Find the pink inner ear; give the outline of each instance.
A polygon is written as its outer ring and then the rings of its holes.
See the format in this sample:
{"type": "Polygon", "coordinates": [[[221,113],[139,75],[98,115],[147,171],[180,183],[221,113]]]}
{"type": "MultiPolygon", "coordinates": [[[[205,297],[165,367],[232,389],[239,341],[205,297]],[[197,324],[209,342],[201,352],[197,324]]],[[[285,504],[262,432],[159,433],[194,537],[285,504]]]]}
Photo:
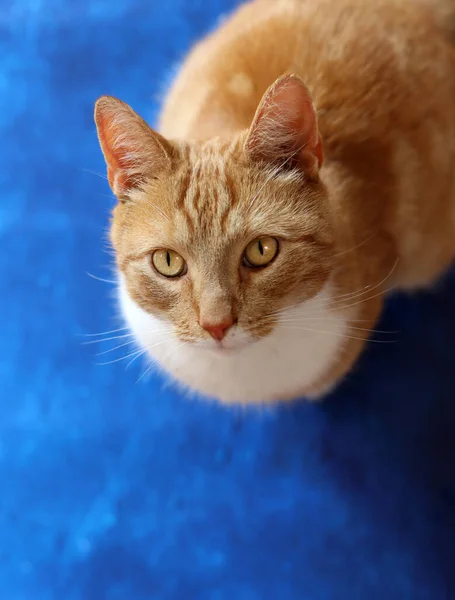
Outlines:
{"type": "Polygon", "coordinates": [[[117,185],[122,188],[130,188],[126,170],[122,170],[128,165],[122,163],[122,153],[114,151],[115,145],[115,141],[118,137],[119,133],[115,131],[115,127],[112,126],[113,119],[109,117],[101,112],[97,121],[98,131],[98,135],[105,159],[107,167],[107,173],[108,181],[112,189],[117,185]]]}
{"type": "Polygon", "coordinates": [[[137,157],[140,150],[140,140],[139,129],[137,121],[139,117],[128,107],[116,99],[101,99],[98,104],[95,115],[100,143],[106,160],[108,181],[115,194],[122,195],[133,187],[137,177],[137,171],[134,164],[134,157],[137,157]]]}
{"type": "Polygon", "coordinates": [[[322,165],[323,160],[322,141],[318,130],[316,113],[308,90],[300,79],[291,75],[285,75],[268,89],[257,111],[246,142],[246,148],[252,155],[267,161],[279,162],[294,157],[299,166],[310,176],[316,176],[319,169],[322,165]]]}
{"type": "Polygon", "coordinates": [[[114,98],[104,97],[97,101],[95,112],[95,118],[100,143],[107,165],[108,180],[112,189],[117,196],[125,195],[129,190],[148,177],[153,176],[168,165],[170,161],[167,142],[150,128],[129,106],[114,98]]]}

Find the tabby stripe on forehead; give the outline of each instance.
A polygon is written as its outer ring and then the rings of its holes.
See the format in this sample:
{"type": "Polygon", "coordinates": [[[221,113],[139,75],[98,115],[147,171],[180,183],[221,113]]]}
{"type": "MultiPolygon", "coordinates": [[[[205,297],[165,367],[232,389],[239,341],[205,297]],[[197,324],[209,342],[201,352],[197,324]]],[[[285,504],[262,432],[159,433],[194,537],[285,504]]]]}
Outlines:
{"type": "Polygon", "coordinates": [[[212,210],[205,211],[205,219],[204,228],[209,231],[213,228],[213,217],[217,214],[217,210],[219,205],[219,197],[217,187],[213,186],[211,190],[211,199],[213,203],[212,210]]]}
{"type": "Polygon", "coordinates": [[[231,208],[235,208],[239,202],[239,198],[237,192],[234,182],[230,174],[226,171],[225,174],[226,188],[227,186],[228,193],[230,200],[230,206],[231,208]]]}
{"type": "Polygon", "coordinates": [[[230,212],[230,207],[227,207],[223,212],[221,216],[221,219],[220,224],[222,232],[225,234],[227,233],[227,223],[230,212]]]}
{"type": "Polygon", "coordinates": [[[194,185],[195,189],[194,188],[193,202],[192,202],[194,210],[197,214],[201,209],[200,204],[201,195],[200,188],[198,183],[197,181],[194,185]]]}
{"type": "Polygon", "coordinates": [[[191,206],[197,214],[200,208],[199,203],[201,195],[200,192],[199,181],[201,173],[202,166],[199,160],[194,167],[191,177],[190,189],[189,198],[192,202],[191,206]]]}
{"type": "Polygon", "coordinates": [[[191,173],[190,168],[186,169],[181,181],[177,203],[176,205],[178,210],[182,210],[184,206],[190,183],[191,177],[191,173]]]}
{"type": "Polygon", "coordinates": [[[192,220],[186,209],[186,201],[189,191],[191,183],[191,169],[188,168],[183,175],[179,191],[178,200],[177,198],[176,208],[182,212],[185,219],[187,223],[188,229],[193,232],[194,228],[192,220]]]}
{"type": "Polygon", "coordinates": [[[229,173],[226,170],[224,174],[225,182],[225,186],[228,194],[229,202],[222,214],[220,223],[222,232],[227,234],[227,225],[229,216],[233,208],[237,206],[239,199],[233,180],[229,173]]]}

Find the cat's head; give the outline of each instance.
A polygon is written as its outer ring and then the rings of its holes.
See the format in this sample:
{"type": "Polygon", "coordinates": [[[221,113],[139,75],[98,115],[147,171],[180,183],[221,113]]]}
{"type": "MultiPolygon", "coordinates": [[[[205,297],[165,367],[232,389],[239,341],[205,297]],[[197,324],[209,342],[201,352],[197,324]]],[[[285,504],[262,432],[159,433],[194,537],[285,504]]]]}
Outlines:
{"type": "Polygon", "coordinates": [[[202,348],[224,351],[242,347],[267,336],[274,330],[281,310],[301,303],[317,295],[330,276],[333,258],[332,236],[325,188],[318,176],[322,161],[322,147],[315,110],[306,87],[296,76],[285,76],[268,89],[259,107],[249,131],[240,132],[228,140],[218,139],[191,142],[166,140],[154,131],[128,106],[114,98],[104,97],[97,102],[95,116],[101,145],[107,164],[109,182],[119,201],[113,213],[111,237],[123,283],[131,300],[146,313],[168,324],[170,330],[181,340],[202,348]]]}

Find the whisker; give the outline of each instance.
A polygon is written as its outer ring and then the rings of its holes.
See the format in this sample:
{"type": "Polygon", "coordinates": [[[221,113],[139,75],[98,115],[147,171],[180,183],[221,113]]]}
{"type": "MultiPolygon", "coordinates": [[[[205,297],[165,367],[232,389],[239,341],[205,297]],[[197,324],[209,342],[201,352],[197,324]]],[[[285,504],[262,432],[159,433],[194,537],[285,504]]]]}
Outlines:
{"type": "Polygon", "coordinates": [[[114,351],[129,345],[136,343],[135,340],[131,340],[131,341],[126,342],[117,346],[101,352],[97,353],[96,356],[100,356],[114,351]]]}
{"type": "Polygon", "coordinates": [[[91,174],[101,178],[107,181],[108,180],[107,176],[103,174],[96,171],[85,168],[79,168],[83,171],[91,174]]]}
{"type": "MultiPolygon", "coordinates": [[[[107,175],[98,172],[90,169],[82,168],[80,169],[83,171],[89,173],[96,176],[109,182],[107,175]]],[[[119,189],[124,193],[128,192],[128,188],[122,184],[117,183],[116,185],[118,185],[119,189]]]]}
{"type": "Polygon", "coordinates": [[[93,273],[87,272],[86,271],[86,275],[95,280],[106,283],[111,284],[117,285],[118,283],[118,281],[105,279],[92,274],[93,273]]]}
{"type": "MultiPolygon", "coordinates": [[[[81,170],[99,177],[107,181],[108,181],[108,177],[107,176],[95,171],[89,169],[83,168],[81,170]]],[[[153,205],[153,209],[161,215],[165,220],[169,221],[171,220],[169,216],[164,213],[160,208],[155,205],[153,205]]],[[[119,184],[118,181],[116,185],[119,187],[120,192],[121,192],[126,195],[130,192],[129,191],[127,187],[122,184],[119,184]]]]}
{"type": "MultiPolygon", "coordinates": [[[[328,298],[321,299],[320,298],[318,302],[314,302],[314,298],[307,301],[300,301],[292,305],[281,308],[268,314],[267,317],[271,317],[278,316],[300,306],[307,304],[307,302],[311,302],[311,308],[319,309],[321,306],[327,308],[333,300],[349,297],[357,294],[358,292],[351,292],[346,294],[342,294],[328,298]]],[[[367,286],[359,291],[370,288],[372,286],[367,286]]]]}
{"type": "MultiPolygon", "coordinates": [[[[151,363],[137,380],[136,385],[140,383],[140,382],[152,369],[157,363],[157,359],[153,359],[151,363]]],[[[182,343],[178,345],[176,349],[180,349],[181,348],[189,342],[182,342],[182,343]]],[[[167,341],[168,340],[163,340],[163,341],[149,348],[148,350],[150,350],[158,345],[167,341]]]]}
{"type": "Polygon", "coordinates": [[[136,351],[119,358],[107,362],[95,363],[94,364],[98,366],[104,366],[113,364],[120,361],[125,360],[134,356],[137,354],[140,354],[144,352],[142,350],[138,350],[136,351]]]}
{"type": "Polygon", "coordinates": [[[130,333],[126,334],[103,338],[82,342],[83,345],[87,345],[100,343],[118,339],[124,339],[130,337],[134,337],[134,333],[130,333]]]}
{"type": "MultiPolygon", "coordinates": [[[[391,270],[385,278],[380,282],[373,287],[369,287],[369,289],[363,292],[359,292],[358,294],[354,294],[348,299],[354,299],[381,287],[392,275],[396,268],[398,264],[399,260],[399,258],[397,258],[391,270]]],[[[335,301],[337,304],[342,301],[335,301]]],[[[332,305],[333,307],[333,303],[332,301],[332,305]]],[[[387,290],[390,291],[392,290],[387,290]]]]}
{"type": "MultiPolygon", "coordinates": [[[[83,345],[87,345],[106,342],[118,339],[124,339],[129,337],[133,337],[136,335],[133,333],[122,334],[122,335],[107,337],[100,337],[97,339],[90,340],[82,342],[83,345]]],[[[167,326],[167,327],[156,329],[151,330],[147,330],[146,333],[151,334],[168,334],[173,332],[173,326],[167,326]]],[[[95,337],[99,334],[86,334],[86,335],[95,337]]],[[[122,329],[118,330],[122,332],[122,329]]],[[[115,331],[112,332],[115,333],[115,331]]]]}
{"type": "MultiPolygon", "coordinates": [[[[280,321],[279,324],[294,325],[304,324],[308,322],[311,324],[319,321],[326,322],[339,322],[339,319],[305,319],[293,321],[280,321]]],[[[396,335],[400,333],[399,331],[391,331],[375,329],[364,328],[353,325],[346,324],[350,329],[354,329],[358,331],[364,331],[366,332],[389,335],[396,335]]],[[[358,321],[352,321],[355,322],[360,322],[358,321]]]]}
{"type": "Polygon", "coordinates": [[[395,287],[391,287],[372,296],[370,296],[354,303],[343,306],[330,307],[329,310],[331,311],[340,310],[344,310],[351,307],[359,305],[386,294],[392,291],[396,288],[395,287]]]}
{"type": "MultiPolygon", "coordinates": [[[[104,366],[132,358],[132,359],[127,365],[125,369],[127,369],[136,359],[145,354],[150,350],[155,347],[166,342],[168,340],[162,340],[149,348],[141,349],[132,352],[122,357],[115,359],[111,361],[99,363],[94,363],[99,366],[104,366]]],[[[134,343],[134,340],[123,345],[122,346],[134,343]]],[[[104,354],[103,352],[99,354],[104,354]]],[[[120,348],[121,346],[117,347],[120,348]]]]}
{"type": "Polygon", "coordinates": [[[341,333],[329,331],[319,330],[315,329],[305,328],[292,327],[293,330],[298,329],[302,331],[311,332],[336,336],[341,338],[374,343],[385,344],[396,343],[396,340],[379,340],[353,336],[341,333]]]}
{"type": "Polygon", "coordinates": [[[142,379],[146,376],[157,363],[157,359],[153,359],[149,365],[136,381],[135,384],[135,385],[139,384],[142,379]]]}
{"type": "MultiPolygon", "coordinates": [[[[397,335],[401,332],[397,331],[392,331],[373,329],[363,328],[353,327],[348,325],[349,329],[353,329],[355,331],[359,331],[373,334],[388,335],[397,335]]],[[[394,340],[392,341],[396,341],[398,340],[394,340]]]]}
{"type": "MultiPolygon", "coordinates": [[[[296,323],[320,321],[335,322],[339,322],[339,318],[333,317],[322,316],[320,317],[312,317],[292,318],[292,317],[285,319],[279,319],[278,323],[296,323]]],[[[350,322],[355,323],[359,323],[370,322],[372,319],[350,319],[350,322]]]]}
{"type": "Polygon", "coordinates": [[[147,353],[147,349],[144,349],[141,353],[134,357],[130,361],[127,365],[126,364],[125,370],[129,368],[133,363],[135,360],[141,356],[142,356],[147,353]]]}
{"type": "Polygon", "coordinates": [[[364,328],[353,326],[348,324],[347,326],[351,329],[358,331],[366,332],[375,334],[392,335],[397,335],[401,332],[399,331],[393,331],[374,329],[364,328]]]}
{"type": "Polygon", "coordinates": [[[376,231],[367,238],[355,246],[347,250],[345,250],[341,252],[334,255],[335,258],[349,253],[354,251],[355,250],[360,248],[366,244],[377,235],[378,232],[376,231]]]}
{"type": "MultiPolygon", "coordinates": [[[[312,302],[312,308],[316,309],[321,306],[327,305],[328,309],[335,308],[342,308],[344,307],[333,306],[343,302],[353,300],[378,288],[384,284],[392,275],[396,268],[399,262],[399,258],[397,258],[390,272],[382,281],[375,285],[368,285],[354,292],[347,293],[334,296],[328,299],[322,299],[317,302],[312,302]]],[[[300,306],[306,302],[299,302],[293,305],[288,306],[273,312],[266,316],[275,316],[300,306]]],[[[395,288],[389,288],[382,293],[386,294],[395,288]]]]}
{"type": "Polygon", "coordinates": [[[128,327],[123,327],[114,330],[97,333],[79,334],[77,334],[78,336],[91,337],[108,335],[119,332],[124,331],[128,329],[128,327]]]}
{"type": "Polygon", "coordinates": [[[95,192],[95,195],[99,197],[107,198],[112,201],[116,197],[112,194],[108,194],[99,192],[95,192]]]}

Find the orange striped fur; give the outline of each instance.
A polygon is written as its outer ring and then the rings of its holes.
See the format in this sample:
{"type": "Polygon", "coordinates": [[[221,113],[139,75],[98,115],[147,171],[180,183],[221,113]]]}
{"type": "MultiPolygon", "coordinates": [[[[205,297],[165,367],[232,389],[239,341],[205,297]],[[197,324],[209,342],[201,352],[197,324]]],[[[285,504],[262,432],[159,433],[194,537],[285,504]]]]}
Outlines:
{"type": "Polygon", "coordinates": [[[374,328],[386,294],[395,288],[412,289],[433,284],[446,270],[455,256],[455,52],[451,38],[455,28],[455,9],[452,0],[256,0],[243,5],[227,22],[192,49],[166,99],[156,133],[122,101],[103,96],[97,103],[95,117],[113,191],[120,198],[112,220],[112,242],[116,252],[123,312],[138,341],[170,375],[189,389],[230,402],[264,402],[301,396],[320,397],[350,371],[374,328]],[[266,267],[254,268],[244,260],[248,245],[273,238],[280,249],[266,267]],[[184,262],[185,268],[178,277],[163,276],[153,265],[153,252],[164,249],[184,262]],[[223,339],[213,339],[212,327],[224,327],[223,339]]]}

